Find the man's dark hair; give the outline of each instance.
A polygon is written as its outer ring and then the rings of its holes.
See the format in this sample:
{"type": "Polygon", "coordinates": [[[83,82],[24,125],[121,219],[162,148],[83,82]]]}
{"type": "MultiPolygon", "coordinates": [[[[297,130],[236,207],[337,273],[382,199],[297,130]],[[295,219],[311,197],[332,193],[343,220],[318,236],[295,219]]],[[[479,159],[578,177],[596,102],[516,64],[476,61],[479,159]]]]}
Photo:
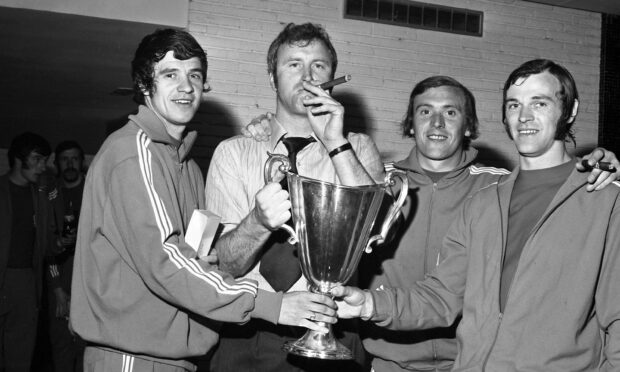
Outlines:
{"type": "Polygon", "coordinates": [[[185,31],[170,28],[166,29],[159,29],[143,38],[136,51],[132,64],[132,76],[134,87],[134,100],[140,104],[144,104],[144,92],[153,93],[154,65],[165,57],[166,53],[170,51],[174,51],[174,57],[180,60],[185,60],[196,57],[200,60],[203,76],[203,84],[206,80],[207,64],[206,54],[202,48],[192,35],[185,31]]]}
{"type": "Polygon", "coordinates": [[[332,61],[332,79],[336,70],[338,62],[336,52],[330,40],[329,36],[322,26],[317,24],[307,23],[297,25],[293,23],[289,23],[272,42],[269,48],[267,56],[267,61],[268,73],[273,76],[275,86],[277,86],[277,76],[276,72],[277,68],[278,60],[277,54],[280,47],[285,44],[292,46],[304,47],[315,41],[319,41],[323,43],[328,50],[332,61]]]}
{"type": "Polygon", "coordinates": [[[82,161],[84,160],[84,154],[83,150],[79,144],[76,141],[72,140],[61,141],[56,147],[55,150],[55,154],[54,161],[57,167],[58,167],[58,159],[61,153],[67,150],[74,149],[78,150],[79,156],[82,161]]]}
{"type": "Polygon", "coordinates": [[[403,132],[403,136],[408,137],[414,137],[411,131],[414,125],[414,101],[415,97],[424,93],[431,88],[436,88],[444,86],[454,87],[461,92],[464,99],[465,128],[470,131],[470,136],[463,139],[463,146],[468,147],[471,141],[479,137],[479,122],[477,117],[475,97],[467,88],[455,79],[448,76],[431,76],[418,83],[413,89],[410,95],[409,103],[406,115],[401,124],[403,132]]]}
{"type": "Polygon", "coordinates": [[[43,156],[49,156],[51,153],[51,148],[48,142],[41,136],[31,132],[25,132],[13,138],[8,151],[8,158],[10,167],[13,168],[15,163],[15,159],[19,159],[22,163],[23,167],[27,168],[27,158],[33,151],[43,156]]]}
{"type": "Polygon", "coordinates": [[[559,81],[561,89],[556,94],[562,103],[562,114],[557,124],[555,139],[565,141],[569,140],[575,143],[575,137],[572,128],[574,120],[570,121],[575,101],[579,99],[576,84],[570,72],[562,66],[548,59],[536,59],[525,62],[511,73],[505,82],[503,90],[502,118],[506,131],[510,137],[510,132],[507,125],[505,113],[507,92],[511,85],[515,84],[519,79],[524,78],[547,71],[559,81]]]}

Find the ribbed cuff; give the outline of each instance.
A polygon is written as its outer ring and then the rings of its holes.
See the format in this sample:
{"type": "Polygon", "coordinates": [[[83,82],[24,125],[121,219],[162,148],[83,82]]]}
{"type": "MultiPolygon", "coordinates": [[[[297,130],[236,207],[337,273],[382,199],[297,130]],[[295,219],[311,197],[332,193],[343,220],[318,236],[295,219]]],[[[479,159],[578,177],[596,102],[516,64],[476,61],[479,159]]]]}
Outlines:
{"type": "Polygon", "coordinates": [[[260,289],[258,289],[256,298],[255,299],[255,305],[254,309],[251,313],[251,317],[265,320],[274,324],[278,324],[278,321],[282,304],[283,296],[283,292],[271,292],[260,289]]]}

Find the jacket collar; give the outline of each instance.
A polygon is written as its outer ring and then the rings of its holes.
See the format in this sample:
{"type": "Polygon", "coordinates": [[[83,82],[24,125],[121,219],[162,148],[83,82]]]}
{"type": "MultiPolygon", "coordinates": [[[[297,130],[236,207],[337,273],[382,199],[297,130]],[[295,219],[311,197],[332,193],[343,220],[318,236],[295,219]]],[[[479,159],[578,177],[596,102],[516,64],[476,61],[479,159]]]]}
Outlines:
{"type": "Polygon", "coordinates": [[[140,105],[138,113],[134,115],[129,115],[129,120],[133,121],[139,127],[144,131],[151,141],[167,145],[178,151],[180,160],[182,161],[186,158],[196,139],[197,135],[196,131],[186,131],[182,139],[181,140],[177,140],[169,135],[162,121],[151,109],[144,105],[140,105]]]}
{"type": "MultiPolygon", "coordinates": [[[[425,175],[425,171],[420,165],[418,156],[415,145],[414,145],[408,157],[394,164],[398,168],[420,174],[425,175]]],[[[456,168],[449,173],[445,178],[453,178],[460,174],[462,170],[473,164],[475,162],[478,152],[476,149],[470,146],[470,147],[462,152],[462,155],[456,168]]]]}
{"type": "MultiPolygon", "coordinates": [[[[580,187],[587,183],[587,179],[589,175],[589,172],[581,172],[573,169],[566,181],[558,193],[567,187],[571,189],[579,188],[580,187]]],[[[502,177],[499,182],[499,186],[502,187],[507,184],[514,184],[517,177],[521,170],[520,166],[516,166],[511,173],[507,175],[502,177]]],[[[582,160],[579,158],[572,158],[569,162],[575,163],[582,160]]],[[[512,191],[512,185],[510,189],[512,191]]]]}

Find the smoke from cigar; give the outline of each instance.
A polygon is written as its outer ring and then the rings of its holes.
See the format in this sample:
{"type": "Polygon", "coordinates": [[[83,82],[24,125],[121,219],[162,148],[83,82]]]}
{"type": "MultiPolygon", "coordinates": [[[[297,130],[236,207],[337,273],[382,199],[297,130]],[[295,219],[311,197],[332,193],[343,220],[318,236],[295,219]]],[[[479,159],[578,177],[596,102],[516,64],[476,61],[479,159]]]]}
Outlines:
{"type": "Polygon", "coordinates": [[[351,75],[348,74],[333,80],[320,84],[319,87],[325,90],[326,90],[333,87],[334,86],[345,83],[351,80],[351,75]]]}

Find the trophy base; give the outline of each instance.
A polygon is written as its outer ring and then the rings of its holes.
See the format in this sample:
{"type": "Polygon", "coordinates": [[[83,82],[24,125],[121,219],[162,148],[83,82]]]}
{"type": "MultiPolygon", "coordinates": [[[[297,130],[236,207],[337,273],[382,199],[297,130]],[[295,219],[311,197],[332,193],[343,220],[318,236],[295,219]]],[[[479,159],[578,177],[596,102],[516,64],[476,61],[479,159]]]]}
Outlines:
{"type": "Polygon", "coordinates": [[[283,346],[283,350],[293,354],[305,357],[314,358],[333,360],[349,360],[354,358],[350,350],[339,342],[334,338],[330,327],[330,332],[325,334],[310,330],[308,330],[304,336],[297,340],[286,342],[283,346]]]}

